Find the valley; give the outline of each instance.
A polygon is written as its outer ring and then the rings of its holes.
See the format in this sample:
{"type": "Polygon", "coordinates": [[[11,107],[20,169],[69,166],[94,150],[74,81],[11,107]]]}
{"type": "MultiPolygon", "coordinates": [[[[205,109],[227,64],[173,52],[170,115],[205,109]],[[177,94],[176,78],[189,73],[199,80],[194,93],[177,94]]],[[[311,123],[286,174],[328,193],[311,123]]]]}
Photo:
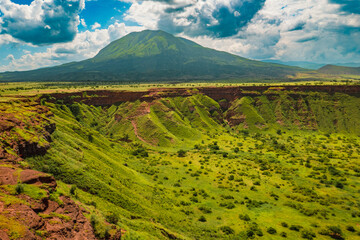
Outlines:
{"type": "MultiPolygon", "coordinates": [[[[20,95],[8,95],[8,99],[1,103],[2,153],[1,167],[20,172],[32,169],[48,174],[56,179],[57,187],[51,191],[42,186],[34,188],[33,183],[22,183],[25,188],[24,192],[15,192],[19,183],[13,182],[1,185],[0,203],[8,207],[18,203],[6,199],[34,198],[34,191],[50,191],[40,196],[36,195],[35,202],[50,198],[50,201],[72,201],[78,205],[88,224],[92,226],[94,236],[100,239],[115,239],[120,236],[124,239],[360,239],[359,145],[360,141],[360,85],[335,84],[313,85],[315,84],[213,86],[209,84],[177,87],[128,87],[124,89],[77,89],[60,91],[56,90],[37,95],[39,90],[20,90],[20,95]],[[19,151],[19,143],[32,145],[29,155],[19,151]],[[31,96],[24,100],[25,92],[31,92],[31,96]]],[[[1,220],[5,215],[1,212],[0,217],[0,230],[11,229],[10,239],[21,238],[31,233],[39,239],[54,234],[53,228],[44,228],[41,233],[28,227],[25,222],[20,222],[15,226],[6,226],[1,220]]],[[[44,221],[54,220],[63,223],[67,213],[61,210],[61,219],[39,212],[35,214],[44,221]]]]}

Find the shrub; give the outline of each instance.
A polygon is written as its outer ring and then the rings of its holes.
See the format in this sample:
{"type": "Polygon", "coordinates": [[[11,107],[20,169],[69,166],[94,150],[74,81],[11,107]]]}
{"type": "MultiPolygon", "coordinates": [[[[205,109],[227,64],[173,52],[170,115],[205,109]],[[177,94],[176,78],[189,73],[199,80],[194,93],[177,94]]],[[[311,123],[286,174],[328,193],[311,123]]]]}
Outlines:
{"type": "Polygon", "coordinates": [[[227,203],[220,203],[221,208],[222,207],[226,207],[228,209],[232,209],[236,207],[234,203],[230,202],[225,202],[227,203]]]}
{"type": "Polygon", "coordinates": [[[95,228],[95,227],[99,222],[96,216],[95,215],[91,215],[90,222],[92,227],[95,228]]]}
{"type": "Polygon", "coordinates": [[[181,149],[180,150],[179,149],[177,153],[178,157],[185,157],[186,155],[186,151],[181,149]]]}
{"type": "Polygon", "coordinates": [[[282,222],[281,225],[286,228],[288,227],[288,224],[286,222],[282,222]]]}
{"type": "Polygon", "coordinates": [[[344,239],[343,236],[342,229],[341,231],[340,227],[336,226],[328,226],[327,229],[320,230],[319,233],[319,234],[324,235],[330,236],[331,238],[338,239],[344,239]]]}
{"type": "Polygon", "coordinates": [[[204,213],[212,213],[212,212],[211,208],[204,206],[200,206],[202,207],[197,208],[204,213]]]}
{"type": "Polygon", "coordinates": [[[132,155],[139,157],[147,157],[149,156],[148,153],[144,148],[141,147],[137,149],[132,152],[132,155]]]}
{"type": "Polygon", "coordinates": [[[250,221],[251,220],[249,216],[247,215],[249,214],[246,214],[242,215],[244,214],[239,214],[239,218],[244,221],[250,221]]]}
{"type": "Polygon", "coordinates": [[[316,237],[316,234],[309,230],[302,230],[301,235],[301,237],[307,239],[311,240],[316,237]]]}
{"type": "Polygon", "coordinates": [[[199,216],[201,217],[197,220],[201,222],[206,222],[207,221],[205,217],[203,216],[199,216]]]}
{"type": "Polygon", "coordinates": [[[346,229],[351,232],[355,232],[355,230],[353,226],[347,226],[346,229]]]}
{"type": "Polygon", "coordinates": [[[219,228],[221,229],[220,230],[224,233],[228,235],[236,233],[235,232],[231,227],[227,226],[223,226],[219,228]]]}
{"type": "Polygon", "coordinates": [[[20,194],[24,192],[24,186],[21,184],[17,184],[15,188],[15,190],[16,194],[20,194]]]}
{"type": "Polygon", "coordinates": [[[336,182],[335,186],[338,188],[343,189],[344,185],[340,182],[336,182]]]}
{"type": "Polygon", "coordinates": [[[299,225],[291,225],[289,229],[295,231],[300,231],[301,227],[302,229],[303,227],[299,225]]]}
{"type": "Polygon", "coordinates": [[[89,133],[88,136],[88,140],[91,142],[93,142],[94,138],[92,133],[89,133]]]}
{"type": "Polygon", "coordinates": [[[287,237],[287,233],[283,232],[282,233],[281,231],[280,236],[286,238],[287,237]]]}
{"type": "Polygon", "coordinates": [[[255,234],[252,230],[247,230],[246,234],[248,238],[253,238],[255,234]]]}
{"type": "Polygon", "coordinates": [[[71,111],[75,117],[79,115],[81,111],[80,110],[80,106],[77,104],[75,103],[71,105],[70,108],[71,111]]]}
{"type": "Polygon", "coordinates": [[[110,223],[114,224],[118,224],[116,223],[120,220],[119,219],[118,215],[112,212],[112,213],[106,216],[106,220],[110,223]]]}
{"type": "Polygon", "coordinates": [[[71,195],[75,195],[76,191],[76,187],[77,186],[73,185],[72,186],[70,189],[70,193],[71,195]]]}
{"type": "Polygon", "coordinates": [[[271,234],[276,234],[277,232],[277,230],[275,228],[271,227],[270,226],[267,230],[268,233],[271,234]]]}

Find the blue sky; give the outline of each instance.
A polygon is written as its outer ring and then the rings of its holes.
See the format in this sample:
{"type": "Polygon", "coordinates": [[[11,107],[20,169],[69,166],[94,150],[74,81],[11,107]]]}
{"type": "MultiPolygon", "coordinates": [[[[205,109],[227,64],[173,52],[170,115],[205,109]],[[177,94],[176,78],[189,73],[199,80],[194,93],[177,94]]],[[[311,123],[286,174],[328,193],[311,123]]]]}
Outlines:
{"type": "Polygon", "coordinates": [[[245,57],[258,60],[273,59],[287,61],[306,61],[326,63],[337,63],[358,62],[360,67],[360,0],[205,0],[148,0],[144,1],[126,0],[0,0],[0,71],[25,70],[55,65],[73,61],[77,61],[92,57],[102,48],[111,42],[131,32],[147,29],[160,29],[194,41],[205,46],[233,53],[245,57]]]}

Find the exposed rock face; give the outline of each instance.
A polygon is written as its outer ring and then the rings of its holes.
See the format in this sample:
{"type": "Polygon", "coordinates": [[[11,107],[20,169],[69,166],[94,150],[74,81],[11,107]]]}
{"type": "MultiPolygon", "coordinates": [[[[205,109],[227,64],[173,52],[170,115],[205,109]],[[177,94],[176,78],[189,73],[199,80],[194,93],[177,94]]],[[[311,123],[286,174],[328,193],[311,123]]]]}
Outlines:
{"type": "Polygon", "coordinates": [[[21,183],[30,184],[32,184],[40,186],[43,184],[47,184],[48,187],[53,189],[54,191],[57,185],[55,180],[54,177],[44,173],[33,170],[27,169],[23,171],[20,174],[19,178],[21,183]]]}
{"type": "MultiPolygon", "coordinates": [[[[57,100],[59,99],[64,101],[64,103],[81,102],[89,105],[102,106],[108,106],[119,103],[139,100],[149,102],[157,99],[169,97],[184,97],[196,94],[198,93],[206,95],[217,101],[226,100],[226,102],[221,102],[221,106],[225,108],[229,106],[228,103],[238,98],[246,96],[256,96],[265,95],[270,96],[276,94],[280,91],[289,91],[294,93],[290,96],[298,95],[302,92],[323,92],[333,94],[337,92],[344,93],[351,95],[360,95],[360,86],[356,85],[307,85],[302,86],[296,85],[290,86],[282,85],[280,86],[274,85],[272,86],[250,86],[228,87],[200,87],[195,89],[187,88],[161,88],[151,89],[147,91],[132,92],[124,91],[118,91],[98,90],[73,93],[55,93],[50,96],[57,100]]],[[[47,98],[47,96],[43,96],[43,98],[47,98]]],[[[48,101],[52,101],[49,98],[48,101]]]]}
{"type": "MultiPolygon", "coordinates": [[[[48,239],[96,239],[89,221],[84,217],[83,212],[70,198],[61,195],[58,200],[61,204],[49,199],[49,195],[52,188],[47,185],[56,186],[56,181],[50,176],[43,173],[31,170],[25,170],[20,173],[20,179],[24,179],[24,183],[33,183],[46,190],[47,196],[37,200],[30,197],[22,193],[12,197],[17,200],[9,203],[0,199],[0,214],[22,228],[19,234],[21,239],[43,239],[44,236],[48,239]]],[[[2,167],[0,171],[0,179],[6,179],[9,175],[13,175],[18,169],[2,167]]],[[[0,229],[0,239],[9,239],[8,233],[8,229],[0,229]]],[[[11,195],[10,193],[2,190],[2,195],[11,195]]],[[[7,185],[15,182],[12,180],[7,180],[7,185]]]]}
{"type": "Polygon", "coordinates": [[[55,125],[47,119],[53,115],[47,108],[33,102],[25,101],[12,106],[15,104],[5,104],[0,106],[0,218],[0,240],[15,239],[35,240],[48,239],[75,239],[79,240],[96,239],[90,223],[83,215],[84,211],[77,206],[69,197],[63,196],[50,198],[51,193],[56,190],[57,184],[53,176],[40,172],[22,167],[19,163],[24,157],[45,154],[50,145],[51,138],[50,135],[55,129],[55,125]],[[22,188],[29,185],[43,193],[40,197],[33,198],[22,188]],[[12,111],[15,106],[17,109],[12,111]]]}

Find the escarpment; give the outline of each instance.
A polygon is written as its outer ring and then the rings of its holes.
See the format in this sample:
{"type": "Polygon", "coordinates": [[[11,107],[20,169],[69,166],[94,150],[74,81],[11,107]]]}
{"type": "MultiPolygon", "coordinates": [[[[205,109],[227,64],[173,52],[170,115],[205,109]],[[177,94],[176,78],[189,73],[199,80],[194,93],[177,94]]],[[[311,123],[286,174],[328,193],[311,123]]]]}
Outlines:
{"type": "Polygon", "coordinates": [[[337,93],[341,93],[353,96],[360,96],[360,85],[269,85],[267,86],[247,86],[225,87],[208,87],[186,88],[155,88],[144,91],[127,91],[105,90],[95,90],[65,93],[55,93],[41,96],[41,98],[51,102],[54,102],[59,100],[63,103],[67,104],[75,102],[81,102],[89,105],[100,106],[108,106],[125,102],[133,102],[138,100],[143,101],[150,102],[158,99],[172,97],[184,97],[191,96],[195,94],[203,94],[217,101],[223,100],[232,101],[239,98],[247,96],[251,97],[262,96],[270,96],[277,95],[283,92],[295,97],[298,96],[307,95],[311,93],[324,93],[332,95],[337,93]]]}
{"type": "Polygon", "coordinates": [[[159,144],[158,137],[146,136],[151,132],[166,136],[164,141],[170,143],[183,138],[191,138],[199,134],[199,129],[209,129],[213,126],[227,124],[232,128],[238,130],[250,128],[264,130],[275,128],[318,130],[325,132],[344,132],[358,134],[360,130],[357,126],[360,118],[359,105],[360,85],[274,85],[271,86],[206,87],[190,88],[156,88],[138,92],[97,90],[73,93],[57,93],[41,96],[46,101],[69,106],[75,103],[102,107],[106,110],[112,106],[117,106],[117,112],[107,120],[111,126],[117,129],[123,129],[126,134],[130,134],[146,143],[159,144]],[[155,115],[161,123],[154,119],[155,115]]]}

